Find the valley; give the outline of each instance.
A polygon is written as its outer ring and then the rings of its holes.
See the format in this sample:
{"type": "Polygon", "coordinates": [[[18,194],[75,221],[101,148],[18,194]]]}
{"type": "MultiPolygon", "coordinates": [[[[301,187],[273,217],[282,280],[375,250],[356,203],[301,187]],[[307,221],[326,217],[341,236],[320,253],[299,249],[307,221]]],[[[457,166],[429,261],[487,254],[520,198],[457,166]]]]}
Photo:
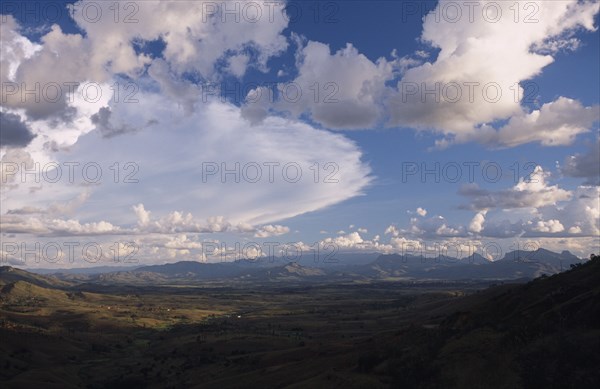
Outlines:
{"type": "Polygon", "coordinates": [[[138,285],[79,283],[4,266],[0,274],[0,359],[2,387],[13,388],[40,385],[50,388],[153,387],[243,387],[249,382],[262,387],[392,387],[447,388],[592,387],[600,381],[595,368],[599,364],[600,328],[600,262],[596,259],[559,274],[537,278],[526,283],[465,281],[403,281],[335,282],[283,281],[231,283],[221,280],[185,285],[138,285]],[[568,382],[576,386],[557,386],[556,382],[568,382]]]}

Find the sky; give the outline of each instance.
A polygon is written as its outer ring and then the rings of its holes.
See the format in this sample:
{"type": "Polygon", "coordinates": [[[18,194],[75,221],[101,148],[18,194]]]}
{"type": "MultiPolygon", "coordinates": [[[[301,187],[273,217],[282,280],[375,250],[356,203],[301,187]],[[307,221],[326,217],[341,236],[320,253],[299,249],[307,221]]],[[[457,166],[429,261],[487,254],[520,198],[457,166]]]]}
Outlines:
{"type": "Polygon", "coordinates": [[[600,2],[569,0],[535,1],[89,1],[3,1],[0,10],[0,83],[1,261],[5,264],[35,268],[154,264],[187,260],[215,262],[275,255],[310,265],[329,260],[339,253],[392,253],[463,257],[476,253],[495,261],[511,250],[568,250],[582,258],[600,250],[600,37],[598,30],[600,2]]]}

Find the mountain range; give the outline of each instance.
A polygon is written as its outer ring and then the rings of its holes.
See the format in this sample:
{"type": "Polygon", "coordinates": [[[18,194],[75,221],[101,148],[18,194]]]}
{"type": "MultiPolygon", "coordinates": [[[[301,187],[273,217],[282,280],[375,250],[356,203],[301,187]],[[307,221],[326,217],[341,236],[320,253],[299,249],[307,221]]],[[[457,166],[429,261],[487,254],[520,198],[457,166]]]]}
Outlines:
{"type": "MultiPolygon", "coordinates": [[[[394,254],[382,255],[367,254],[361,258],[357,253],[348,257],[348,262],[341,256],[335,264],[287,262],[283,258],[278,258],[212,263],[192,261],[182,261],[174,263],[126,268],[98,268],[95,272],[92,267],[84,272],[79,269],[62,269],[51,274],[51,269],[30,270],[51,277],[52,282],[81,283],[153,284],[190,283],[214,280],[228,280],[237,282],[250,281],[312,281],[319,282],[369,280],[476,280],[483,281],[529,279],[558,273],[585,261],[567,251],[557,253],[541,248],[535,251],[509,251],[501,260],[491,261],[477,254],[461,259],[445,256],[430,257],[394,254]]],[[[41,280],[35,280],[34,284],[45,286],[41,280]]]]}

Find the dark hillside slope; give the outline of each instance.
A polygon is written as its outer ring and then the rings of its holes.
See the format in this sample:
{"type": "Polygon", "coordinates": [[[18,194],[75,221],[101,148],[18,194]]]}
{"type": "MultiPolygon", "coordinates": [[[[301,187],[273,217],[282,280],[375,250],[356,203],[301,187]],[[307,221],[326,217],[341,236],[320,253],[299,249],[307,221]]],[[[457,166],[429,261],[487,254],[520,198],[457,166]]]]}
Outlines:
{"type": "Polygon", "coordinates": [[[486,290],[452,303],[441,312],[432,312],[431,325],[406,327],[392,336],[378,336],[376,351],[366,351],[363,357],[373,369],[385,369],[394,379],[394,386],[425,388],[600,388],[600,282],[600,256],[581,265],[575,266],[570,270],[550,277],[541,277],[523,285],[503,285],[486,290]]]}

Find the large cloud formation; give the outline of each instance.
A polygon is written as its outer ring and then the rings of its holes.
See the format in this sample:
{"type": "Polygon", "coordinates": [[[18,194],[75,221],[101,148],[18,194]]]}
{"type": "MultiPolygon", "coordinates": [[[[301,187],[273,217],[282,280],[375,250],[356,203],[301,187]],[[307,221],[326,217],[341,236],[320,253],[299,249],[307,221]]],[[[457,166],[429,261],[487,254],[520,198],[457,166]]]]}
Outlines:
{"type": "MultiPolygon", "coordinates": [[[[364,56],[352,45],[333,53],[325,43],[299,41],[300,47],[297,57],[298,76],[292,81],[308,92],[295,104],[286,104],[285,98],[272,104],[274,109],[288,111],[295,115],[309,114],[312,119],[326,127],[334,129],[366,129],[380,126],[411,128],[422,131],[433,131],[442,137],[435,143],[441,148],[456,143],[476,141],[491,147],[512,147],[536,141],[545,146],[569,145],[577,135],[588,132],[594,123],[600,120],[599,107],[586,107],[576,100],[561,96],[533,110],[525,107],[535,102],[535,83],[527,90],[523,83],[540,75],[545,67],[553,63],[557,52],[577,48],[580,42],[571,36],[575,30],[596,31],[594,19],[600,8],[599,2],[574,0],[564,1],[491,2],[487,1],[461,2],[441,0],[435,9],[424,18],[421,40],[435,54],[430,61],[420,50],[413,56],[398,58],[394,52],[391,60],[380,58],[374,62],[364,56]],[[313,91],[316,86],[322,89],[318,99],[313,91]],[[328,95],[336,104],[325,101],[328,95]]],[[[248,106],[256,108],[256,102],[248,106]]]]}
{"type": "MultiPolygon", "coordinates": [[[[362,162],[360,148],[346,138],[297,121],[267,116],[262,124],[251,128],[241,115],[240,109],[213,96],[208,100],[202,93],[203,83],[218,82],[228,74],[240,77],[251,67],[266,72],[268,59],[285,51],[289,43],[282,33],[289,23],[282,11],[285,4],[244,1],[229,5],[206,1],[181,2],[155,1],[133,3],[133,9],[122,10],[117,23],[111,3],[80,1],[71,6],[71,14],[82,33],[66,33],[57,25],[50,26],[36,44],[21,34],[19,25],[12,16],[2,16],[2,82],[16,88],[2,98],[2,120],[21,125],[18,130],[3,133],[2,145],[28,145],[24,152],[40,170],[57,165],[56,172],[72,161],[92,162],[102,167],[104,178],[99,182],[82,181],[78,170],[78,182],[49,182],[39,177],[23,180],[19,171],[2,172],[12,184],[2,189],[3,208],[13,213],[2,222],[14,230],[21,220],[23,233],[31,223],[31,232],[92,231],[99,226],[104,233],[113,232],[117,224],[136,224],[132,206],[141,202],[158,217],[167,217],[177,211],[193,214],[194,221],[222,216],[229,223],[268,223],[323,208],[360,194],[370,181],[370,168],[362,162]],[[91,191],[78,215],[81,219],[64,224],[56,215],[32,215],[52,203],[63,203],[79,196],[82,190],[91,191]],[[39,84],[42,91],[49,84],[60,86],[61,98],[23,99],[21,88],[39,84]],[[122,175],[126,165],[139,170],[136,184],[124,185],[106,178],[117,161],[122,175]],[[241,164],[240,177],[215,175],[208,182],[203,176],[206,164],[229,170],[241,164]],[[159,54],[146,52],[142,47],[159,41],[164,46],[159,54]],[[256,182],[245,175],[251,173],[263,177],[256,182]],[[38,221],[49,225],[40,229],[38,221]],[[95,225],[96,220],[111,220],[95,225]],[[58,225],[72,226],[61,230],[58,225]]],[[[7,167],[20,167],[21,156],[11,152],[1,152],[7,167]]],[[[253,230],[261,237],[283,233],[279,226],[253,230]]]]}

